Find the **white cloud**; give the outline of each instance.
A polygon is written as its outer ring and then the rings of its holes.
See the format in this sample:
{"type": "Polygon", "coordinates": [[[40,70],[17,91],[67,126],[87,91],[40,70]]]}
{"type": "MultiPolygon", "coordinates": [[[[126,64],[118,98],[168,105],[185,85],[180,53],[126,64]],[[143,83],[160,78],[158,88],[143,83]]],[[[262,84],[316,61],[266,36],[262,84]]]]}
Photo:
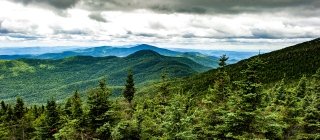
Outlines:
{"type": "Polygon", "coordinates": [[[277,49],[313,38],[320,36],[320,17],[315,16],[305,17],[300,16],[293,18],[284,16],[283,12],[275,13],[266,13],[218,14],[197,14],[175,13],[159,13],[148,10],[116,11],[99,11],[99,17],[92,18],[92,11],[76,8],[77,7],[64,10],[65,16],[61,16],[54,11],[47,9],[30,5],[26,6],[7,1],[0,1],[0,21],[2,21],[0,28],[0,47],[19,46],[66,46],[70,45],[83,46],[108,45],[121,45],[143,43],[148,43],[165,47],[173,47],[177,48],[181,47],[188,48],[242,50],[277,49]],[[107,22],[100,22],[103,18],[107,22]]]}

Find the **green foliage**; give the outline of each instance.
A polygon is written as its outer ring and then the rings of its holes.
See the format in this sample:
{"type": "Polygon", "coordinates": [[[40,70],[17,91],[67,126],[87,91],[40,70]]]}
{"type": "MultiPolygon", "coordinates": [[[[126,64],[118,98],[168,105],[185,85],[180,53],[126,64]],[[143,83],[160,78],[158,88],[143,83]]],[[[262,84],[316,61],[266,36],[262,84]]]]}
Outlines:
{"type": "MultiPolygon", "coordinates": [[[[320,50],[320,38],[292,46],[279,50],[268,53],[263,54],[246,59],[239,62],[231,65],[227,65],[224,69],[230,76],[232,81],[237,81],[242,79],[241,71],[246,68],[247,64],[253,59],[256,59],[258,56],[264,63],[263,68],[258,72],[260,76],[260,82],[262,82],[267,86],[272,85],[282,79],[285,73],[288,84],[298,82],[302,75],[306,75],[306,77],[312,76],[317,70],[320,66],[320,56],[319,58],[320,50]]],[[[208,87],[213,84],[217,75],[218,75],[219,69],[211,69],[213,70],[196,75],[194,75],[182,81],[182,87],[186,90],[190,90],[191,88],[196,91],[202,93],[207,91],[208,87]]]]}
{"type": "MultiPolygon", "coordinates": [[[[278,139],[282,140],[293,139],[320,139],[320,119],[320,69],[312,76],[304,73],[299,82],[293,83],[289,82],[290,77],[287,76],[278,81],[272,87],[264,86],[264,70],[268,63],[264,63],[262,55],[245,63],[247,67],[240,72],[242,78],[236,81],[229,76],[228,66],[218,69],[218,72],[211,75],[213,80],[209,80],[210,84],[206,85],[200,85],[206,82],[196,82],[197,85],[187,88],[177,80],[169,80],[168,75],[164,74],[159,81],[154,83],[152,90],[148,90],[146,94],[140,93],[134,94],[133,74],[129,73],[126,88],[131,92],[123,97],[110,99],[111,91],[105,80],[100,80],[99,85],[95,88],[88,90],[85,102],[81,102],[81,95],[77,91],[65,102],[47,101],[47,106],[26,106],[21,98],[17,98],[15,104],[0,102],[0,139],[121,139],[137,140],[142,139],[278,139]],[[199,87],[207,87],[205,91],[200,90],[199,87]]],[[[138,56],[131,55],[131,59],[139,59],[138,56]]],[[[157,57],[162,57],[155,54],[145,54],[157,57]]],[[[194,85],[195,81],[187,81],[194,85]]],[[[275,77],[280,77],[283,73],[275,77]]]]}
{"type": "Polygon", "coordinates": [[[307,82],[306,76],[303,76],[300,80],[298,85],[296,89],[296,91],[297,97],[301,98],[301,99],[305,97],[307,91],[306,87],[307,89],[306,83],[307,85],[306,80],[307,82]]]}
{"type": "Polygon", "coordinates": [[[19,97],[18,96],[16,104],[14,108],[14,115],[16,118],[16,119],[20,120],[24,115],[25,111],[24,104],[23,100],[19,97]]]}
{"type": "MultiPolygon", "coordinates": [[[[107,114],[110,109],[110,102],[109,100],[110,92],[106,85],[106,81],[104,80],[100,80],[99,83],[99,87],[96,89],[89,91],[88,98],[87,102],[89,106],[89,111],[88,115],[90,127],[93,132],[94,130],[94,132],[98,130],[101,131],[102,128],[100,127],[105,127],[104,124],[109,122],[111,119],[109,115],[107,114]]],[[[105,136],[105,134],[107,134],[110,132],[106,132],[102,133],[99,134],[102,134],[97,137],[106,138],[111,136],[109,135],[105,136]]]]}
{"type": "Polygon", "coordinates": [[[226,63],[229,58],[228,58],[225,54],[221,56],[219,60],[219,66],[222,67],[226,66],[228,64],[226,63]]]}
{"type": "Polygon", "coordinates": [[[182,57],[173,57],[163,56],[152,51],[141,51],[126,57],[112,57],[114,56],[102,57],[78,56],[55,60],[24,59],[8,61],[0,61],[0,98],[4,100],[9,100],[13,103],[17,94],[30,104],[39,103],[46,103],[46,101],[53,97],[59,101],[61,101],[70,96],[70,94],[77,90],[81,93],[85,93],[86,90],[95,87],[95,85],[99,80],[107,75],[110,79],[108,88],[113,89],[113,96],[119,96],[123,90],[123,86],[127,76],[127,70],[130,69],[135,72],[135,83],[137,87],[142,87],[146,84],[151,82],[158,81],[162,71],[165,67],[168,73],[172,77],[179,78],[192,75],[191,74],[204,71],[209,69],[189,59],[182,57]]]}
{"type": "Polygon", "coordinates": [[[128,74],[128,76],[126,82],[125,88],[123,94],[123,95],[130,104],[131,104],[131,102],[134,96],[135,92],[134,81],[132,71],[130,70],[128,74]]]}

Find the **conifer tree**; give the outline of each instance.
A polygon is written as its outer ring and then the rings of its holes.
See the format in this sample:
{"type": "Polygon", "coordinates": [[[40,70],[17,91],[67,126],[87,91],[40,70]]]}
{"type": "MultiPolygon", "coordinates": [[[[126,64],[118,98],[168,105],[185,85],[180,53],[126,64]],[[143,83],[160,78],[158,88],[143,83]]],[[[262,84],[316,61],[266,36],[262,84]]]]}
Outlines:
{"type": "Polygon", "coordinates": [[[14,112],[11,106],[9,104],[7,107],[6,117],[5,115],[5,120],[6,122],[10,122],[14,120],[15,116],[14,118],[14,112]]]}
{"type": "Polygon", "coordinates": [[[5,114],[7,110],[7,106],[4,101],[1,101],[0,105],[1,103],[0,107],[1,105],[0,115],[5,115],[5,114]]]}
{"type": "Polygon", "coordinates": [[[64,109],[64,113],[68,116],[72,116],[72,110],[71,112],[72,104],[72,99],[70,98],[68,98],[66,103],[65,104],[64,109]]]}
{"type": "Polygon", "coordinates": [[[170,93],[169,89],[169,85],[170,87],[168,80],[168,74],[166,72],[163,72],[162,76],[161,74],[161,81],[159,89],[160,93],[163,98],[167,98],[169,95],[169,91],[170,93]]]}
{"type": "Polygon", "coordinates": [[[313,92],[320,93],[320,67],[312,77],[312,88],[313,92]]]}
{"type": "Polygon", "coordinates": [[[34,118],[38,118],[40,114],[40,113],[38,108],[35,104],[32,109],[33,110],[33,114],[34,118]]]}
{"type": "Polygon", "coordinates": [[[309,95],[308,93],[304,99],[304,113],[303,122],[304,120],[303,127],[303,133],[305,133],[303,137],[303,139],[320,139],[320,94],[320,69],[318,69],[316,73],[312,76],[312,88],[311,86],[312,91],[309,95]]]}
{"type": "Polygon", "coordinates": [[[287,97],[284,106],[285,108],[282,113],[283,113],[283,119],[284,121],[287,125],[285,129],[284,130],[283,139],[297,139],[296,136],[297,132],[299,131],[296,129],[300,127],[298,127],[299,121],[299,117],[300,107],[298,104],[298,100],[297,95],[295,92],[292,92],[288,93],[286,97],[287,97]]]}
{"type": "Polygon", "coordinates": [[[79,94],[78,91],[76,91],[73,96],[72,99],[72,111],[71,109],[72,113],[72,117],[75,118],[81,118],[83,114],[82,106],[82,102],[79,94]]]}
{"type": "Polygon", "coordinates": [[[306,83],[307,85],[306,81],[307,81],[305,74],[300,80],[298,85],[296,89],[296,93],[297,97],[299,97],[301,99],[305,97],[307,91],[307,87],[306,83]]]}
{"type": "Polygon", "coordinates": [[[16,119],[20,120],[24,115],[25,112],[24,103],[23,101],[19,96],[16,101],[16,104],[14,108],[14,114],[16,119]]]}
{"type": "Polygon", "coordinates": [[[284,104],[284,103],[286,99],[286,92],[284,86],[286,85],[284,85],[285,83],[284,78],[283,78],[280,83],[277,89],[276,90],[275,97],[273,102],[277,105],[284,104]]]}
{"type": "Polygon", "coordinates": [[[107,87],[106,84],[105,80],[100,80],[99,82],[99,86],[97,89],[89,91],[88,99],[87,102],[89,106],[89,123],[91,127],[91,132],[92,130],[95,134],[95,131],[99,130],[99,133],[102,135],[98,135],[98,137],[107,139],[111,135],[109,130],[105,129],[99,129],[99,128],[104,126],[104,125],[109,123],[111,120],[110,116],[107,114],[111,107],[110,106],[109,98],[110,94],[110,92],[107,87]],[[103,132],[100,131],[103,130],[103,132]]]}
{"type": "Polygon", "coordinates": [[[227,135],[225,136],[240,139],[249,138],[253,138],[255,133],[258,130],[254,126],[256,119],[259,115],[256,111],[261,103],[262,96],[261,89],[261,84],[259,81],[259,76],[257,71],[261,69],[263,63],[258,57],[247,64],[247,69],[242,72],[244,76],[244,80],[237,82],[238,87],[239,85],[240,91],[232,98],[234,99],[229,101],[233,104],[232,108],[232,112],[228,113],[224,119],[225,125],[222,127],[227,135]]]}
{"type": "Polygon", "coordinates": [[[132,72],[131,69],[128,73],[128,74],[125,87],[123,94],[123,95],[129,103],[130,105],[131,103],[131,102],[134,97],[135,92],[134,81],[132,72]]]}
{"type": "Polygon", "coordinates": [[[226,61],[230,58],[225,55],[227,54],[224,54],[220,57],[219,62],[219,66],[222,68],[226,66],[227,65],[226,61]]]}
{"type": "Polygon", "coordinates": [[[53,139],[53,135],[57,132],[58,132],[59,126],[59,121],[60,119],[56,103],[54,100],[51,100],[47,102],[46,109],[45,120],[45,124],[46,128],[45,128],[47,133],[45,137],[43,138],[49,139],[53,139]]]}

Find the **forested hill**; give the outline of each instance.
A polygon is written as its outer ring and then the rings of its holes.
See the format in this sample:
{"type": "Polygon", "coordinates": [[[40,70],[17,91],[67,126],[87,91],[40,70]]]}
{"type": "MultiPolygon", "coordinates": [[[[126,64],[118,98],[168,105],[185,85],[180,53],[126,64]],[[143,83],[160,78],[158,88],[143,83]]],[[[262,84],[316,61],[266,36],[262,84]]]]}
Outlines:
{"type": "MultiPolygon", "coordinates": [[[[310,76],[315,73],[318,68],[320,68],[320,38],[318,38],[313,40],[298,44],[279,50],[268,53],[263,54],[246,59],[234,64],[226,66],[226,70],[230,76],[232,80],[237,80],[241,79],[241,71],[245,69],[247,63],[254,59],[258,57],[264,62],[263,67],[257,72],[261,78],[261,82],[266,84],[275,82],[281,80],[285,76],[287,80],[298,81],[303,75],[310,76]]],[[[192,87],[199,90],[207,90],[208,86],[213,83],[217,73],[218,69],[214,69],[207,72],[193,76],[187,79],[185,83],[185,87],[188,88],[192,87]]]]}
{"type": "Polygon", "coordinates": [[[6,100],[15,100],[15,97],[20,96],[30,103],[43,103],[52,97],[58,100],[63,99],[67,97],[76,90],[84,91],[95,86],[98,80],[107,77],[108,83],[114,91],[121,91],[124,84],[127,73],[130,68],[133,71],[135,80],[137,85],[141,85],[145,83],[159,80],[163,71],[168,73],[170,77],[180,77],[189,76],[195,73],[204,71],[210,68],[201,65],[189,59],[181,57],[172,57],[164,56],[150,50],[143,50],[130,55],[127,57],[101,57],[79,56],[56,60],[23,59],[7,61],[8,60],[0,60],[0,98],[6,100]]]}
{"type": "MultiPolygon", "coordinates": [[[[26,54],[19,54],[21,53],[14,55],[10,54],[8,49],[7,51],[10,55],[0,55],[0,59],[7,60],[13,60],[26,58],[31,59],[61,59],[69,57],[78,56],[84,56],[103,57],[110,56],[125,57],[138,51],[147,50],[151,50],[165,56],[178,57],[183,57],[188,58],[198,63],[207,67],[216,68],[217,64],[218,58],[214,56],[210,56],[199,53],[191,52],[179,52],[157,47],[151,45],[145,44],[142,44],[131,47],[117,47],[105,46],[89,48],[82,48],[60,52],[51,53],[37,54],[30,54],[30,52],[26,51],[26,54]]],[[[16,51],[16,49],[12,49],[12,51],[16,51]]],[[[40,47],[38,50],[41,51],[40,47]]]]}

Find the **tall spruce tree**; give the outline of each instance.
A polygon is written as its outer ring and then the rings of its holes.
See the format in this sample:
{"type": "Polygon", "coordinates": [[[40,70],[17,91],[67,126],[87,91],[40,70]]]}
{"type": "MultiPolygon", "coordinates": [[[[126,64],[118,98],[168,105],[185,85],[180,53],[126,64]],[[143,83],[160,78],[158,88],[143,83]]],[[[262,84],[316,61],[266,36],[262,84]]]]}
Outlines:
{"type": "Polygon", "coordinates": [[[132,70],[129,70],[126,82],[125,88],[123,92],[123,95],[130,104],[131,104],[132,99],[133,100],[135,92],[134,81],[133,77],[132,70]]]}
{"type": "Polygon", "coordinates": [[[303,139],[320,139],[320,94],[320,69],[318,69],[316,73],[312,76],[311,93],[308,94],[304,99],[304,107],[303,128],[303,132],[304,134],[303,139]]]}
{"type": "Polygon", "coordinates": [[[1,104],[0,115],[4,115],[5,114],[7,110],[7,106],[4,101],[0,101],[2,102],[0,104],[1,104]]]}
{"type": "Polygon", "coordinates": [[[72,116],[72,110],[71,112],[72,104],[72,99],[70,98],[68,98],[67,101],[64,106],[64,112],[67,116],[71,117],[69,116],[72,116]]]}
{"type": "Polygon", "coordinates": [[[169,97],[169,91],[170,93],[169,89],[169,85],[170,87],[168,80],[168,76],[167,72],[163,72],[161,76],[161,81],[159,89],[160,93],[162,97],[167,98],[168,95],[169,97]]]}
{"type": "Polygon", "coordinates": [[[230,58],[225,55],[227,54],[224,54],[220,57],[219,62],[219,66],[222,68],[227,65],[227,60],[230,58]]]}
{"type": "Polygon", "coordinates": [[[253,138],[257,130],[254,125],[257,117],[258,117],[257,110],[261,103],[262,97],[261,84],[259,80],[259,76],[257,72],[261,69],[263,62],[259,58],[255,58],[247,64],[247,69],[243,71],[244,79],[236,83],[239,87],[239,92],[235,96],[237,97],[231,97],[234,99],[229,101],[233,104],[231,108],[231,112],[227,113],[224,119],[224,124],[223,128],[227,137],[239,139],[244,139],[253,138]]]}
{"type": "Polygon", "coordinates": [[[307,82],[306,84],[307,80],[307,79],[305,75],[300,79],[300,80],[298,85],[296,89],[296,93],[297,97],[299,97],[301,99],[305,97],[307,90],[307,82]]]}
{"type": "Polygon", "coordinates": [[[22,119],[22,118],[24,115],[25,112],[24,103],[23,101],[19,96],[16,101],[16,104],[14,108],[14,112],[15,118],[19,120],[22,119]]]}
{"type": "Polygon", "coordinates": [[[225,62],[229,59],[228,58],[226,55],[222,55],[220,59],[219,58],[220,63],[219,61],[220,68],[217,74],[213,88],[214,89],[210,89],[211,92],[214,96],[214,102],[218,103],[225,102],[228,97],[230,93],[230,78],[226,71],[223,69],[226,64],[228,64],[225,62]]]}
{"type": "Polygon", "coordinates": [[[73,96],[72,99],[71,105],[72,104],[71,108],[72,116],[74,119],[77,118],[78,118],[78,119],[82,117],[83,113],[82,106],[82,102],[79,94],[78,91],[76,91],[73,96]]]}
{"type": "Polygon", "coordinates": [[[111,117],[107,114],[111,107],[109,99],[110,93],[106,85],[106,81],[104,79],[99,81],[99,87],[96,89],[89,91],[88,99],[87,101],[89,108],[89,123],[91,127],[91,131],[94,133],[99,130],[99,134],[96,135],[98,138],[105,139],[109,138],[111,134],[110,135],[110,130],[106,129],[100,128],[111,122],[111,117]]]}
{"type": "Polygon", "coordinates": [[[286,93],[285,89],[284,85],[285,87],[285,82],[284,78],[283,78],[280,83],[276,90],[275,95],[275,97],[273,101],[276,105],[280,105],[284,104],[284,103],[286,99],[286,93]]]}
{"type": "Polygon", "coordinates": [[[47,102],[45,116],[45,128],[47,133],[43,138],[49,139],[53,139],[53,135],[57,132],[58,132],[59,126],[59,121],[60,119],[58,110],[56,102],[52,99],[48,101],[47,102]]]}

